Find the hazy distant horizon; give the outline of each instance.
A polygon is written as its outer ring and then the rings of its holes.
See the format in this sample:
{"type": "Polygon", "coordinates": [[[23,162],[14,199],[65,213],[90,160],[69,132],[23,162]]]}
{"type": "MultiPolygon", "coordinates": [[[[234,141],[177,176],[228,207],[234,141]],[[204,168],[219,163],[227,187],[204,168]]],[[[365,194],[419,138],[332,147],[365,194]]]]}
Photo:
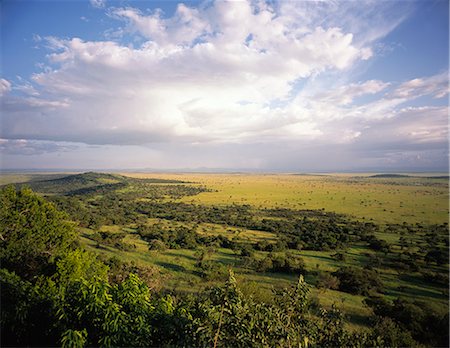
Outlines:
{"type": "Polygon", "coordinates": [[[375,169],[367,170],[348,170],[298,171],[257,170],[241,168],[177,168],[163,168],[159,169],[145,168],[110,168],[108,169],[96,168],[12,168],[8,169],[2,168],[0,174],[31,173],[84,173],[89,172],[112,173],[128,173],[183,174],[290,174],[295,175],[348,174],[397,174],[401,175],[428,174],[435,176],[448,176],[450,171],[430,171],[412,170],[408,171],[380,170],[375,169]]]}
{"type": "Polygon", "coordinates": [[[1,5],[2,61],[0,80],[0,167],[4,170],[28,168],[73,170],[77,168],[180,170],[192,169],[265,172],[410,172],[449,172],[448,118],[449,114],[449,4],[447,0],[423,1],[210,1],[169,2],[101,0],[81,1],[22,1],[4,0],[1,5]]]}

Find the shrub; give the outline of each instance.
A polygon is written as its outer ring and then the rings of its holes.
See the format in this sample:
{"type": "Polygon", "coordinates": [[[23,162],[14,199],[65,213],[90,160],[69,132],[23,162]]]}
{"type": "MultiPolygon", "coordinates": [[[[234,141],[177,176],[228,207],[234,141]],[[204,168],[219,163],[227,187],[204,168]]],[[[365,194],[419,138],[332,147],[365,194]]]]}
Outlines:
{"type": "Polygon", "coordinates": [[[299,256],[293,255],[289,253],[284,254],[270,254],[263,259],[255,262],[255,267],[257,271],[262,272],[270,272],[291,273],[298,274],[300,273],[305,274],[305,267],[303,259],[299,256]]]}
{"type": "Polygon", "coordinates": [[[377,318],[373,327],[372,336],[381,340],[382,342],[382,346],[389,347],[413,347],[417,346],[417,342],[415,342],[411,335],[409,331],[406,331],[399,326],[396,322],[389,318],[377,318]]]}
{"type": "Polygon", "coordinates": [[[326,272],[321,272],[319,275],[316,285],[317,288],[323,288],[327,289],[338,290],[339,288],[340,282],[338,278],[326,272]]]}
{"type": "Polygon", "coordinates": [[[448,346],[449,332],[449,317],[448,313],[443,315],[435,311],[424,302],[407,300],[402,298],[398,298],[392,302],[380,297],[370,297],[364,301],[370,307],[377,316],[390,318],[397,323],[400,327],[409,331],[414,339],[420,342],[429,344],[431,346],[441,347],[448,346]]]}
{"type": "Polygon", "coordinates": [[[33,193],[30,189],[24,188],[17,192],[14,187],[8,186],[0,191],[0,262],[2,266],[14,271],[21,276],[30,279],[39,274],[51,272],[54,260],[68,252],[75,244],[75,234],[72,224],[66,221],[67,216],[56,209],[54,205],[33,193]]]}
{"type": "Polygon", "coordinates": [[[335,260],[340,261],[344,261],[346,260],[346,256],[344,252],[336,252],[335,254],[331,255],[335,260]]]}
{"type": "Polygon", "coordinates": [[[390,251],[390,246],[388,242],[384,240],[379,239],[374,235],[370,235],[365,239],[367,239],[369,247],[373,250],[382,252],[387,253],[390,251]]]}
{"type": "Polygon", "coordinates": [[[163,251],[167,248],[164,242],[160,240],[157,239],[153,239],[148,242],[149,250],[163,251]]]}
{"type": "Polygon", "coordinates": [[[201,277],[207,280],[225,280],[227,276],[227,267],[222,264],[214,261],[208,260],[203,260],[197,264],[198,269],[199,267],[201,277]]]}
{"type": "Polygon", "coordinates": [[[377,272],[373,270],[357,268],[355,267],[341,267],[335,272],[331,274],[339,279],[339,290],[353,294],[363,295],[367,295],[374,291],[381,292],[383,287],[381,280],[377,272]]]}

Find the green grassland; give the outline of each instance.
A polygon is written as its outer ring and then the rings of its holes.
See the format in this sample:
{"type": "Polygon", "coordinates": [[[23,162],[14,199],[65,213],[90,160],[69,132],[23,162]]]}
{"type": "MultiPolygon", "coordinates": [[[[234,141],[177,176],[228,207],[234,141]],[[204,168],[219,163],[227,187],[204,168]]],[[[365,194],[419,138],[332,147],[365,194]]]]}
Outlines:
{"type": "MultiPolygon", "coordinates": [[[[441,312],[448,311],[448,286],[428,282],[420,271],[413,268],[405,269],[398,261],[405,252],[418,253],[431,242],[427,225],[448,223],[449,211],[448,178],[433,178],[429,175],[400,177],[363,175],[295,175],[285,174],[273,175],[233,174],[161,174],[123,173],[118,174],[96,174],[66,177],[60,174],[33,175],[17,174],[0,175],[0,184],[26,183],[39,193],[48,196],[57,196],[57,203],[64,207],[64,200],[75,200],[81,210],[98,209],[104,199],[110,199],[105,211],[119,207],[127,200],[145,207],[158,203],[170,202],[208,208],[242,206],[255,214],[257,221],[270,219],[284,221],[289,218],[272,216],[264,209],[286,209],[294,213],[306,210],[314,210],[344,214],[350,220],[375,223],[381,227],[373,234],[390,245],[389,253],[374,251],[364,240],[358,240],[334,250],[288,250],[293,255],[300,256],[304,262],[307,282],[313,286],[313,297],[325,307],[338,306],[347,316],[349,328],[357,330],[367,325],[371,310],[363,302],[365,297],[331,289],[315,287],[321,274],[330,274],[343,266],[365,267],[377,260],[374,266],[384,284],[383,297],[393,300],[399,296],[427,302],[441,312]],[[424,226],[413,231],[402,230],[401,225],[424,226]],[[344,255],[343,260],[336,257],[337,251],[344,255]],[[395,229],[388,229],[389,224],[395,224],[395,229]]],[[[170,231],[182,228],[195,231],[201,237],[223,237],[236,243],[252,245],[263,242],[275,246],[280,236],[272,231],[230,224],[166,217],[161,213],[156,217],[149,217],[143,212],[133,212],[134,216],[108,224],[99,219],[96,224],[77,223],[81,242],[87,249],[108,258],[112,257],[141,266],[154,269],[158,287],[171,292],[196,292],[222,281],[220,277],[212,278],[204,277],[198,265],[201,251],[209,248],[169,248],[162,250],[149,250],[150,243],[138,233],[139,226],[170,231]],[[118,235],[118,242],[109,244],[99,239],[99,233],[118,235]]],[[[207,260],[219,265],[222,269],[233,268],[244,291],[262,300],[270,301],[272,289],[294,283],[299,275],[280,272],[257,272],[246,264],[239,250],[217,246],[207,250],[207,260]]],[[[448,276],[448,265],[420,262],[422,270],[448,276]]],[[[262,260],[268,255],[268,251],[254,250],[252,258],[262,260]]],[[[449,248],[443,242],[447,235],[434,242],[438,248],[449,248]]],[[[286,253],[286,251],[273,251],[273,255],[286,253]]]]}
{"type": "MultiPolygon", "coordinates": [[[[134,234],[129,234],[124,241],[133,246],[133,251],[121,251],[111,247],[104,247],[98,249],[95,242],[84,236],[83,243],[88,249],[111,257],[115,256],[138,265],[156,267],[161,270],[162,288],[168,290],[178,292],[197,292],[213,285],[215,281],[206,281],[199,276],[198,269],[195,265],[197,258],[195,250],[181,249],[170,249],[163,251],[149,251],[147,243],[134,234]]],[[[416,300],[426,301],[431,304],[439,311],[445,312],[448,305],[448,291],[443,287],[435,287],[422,280],[417,276],[412,275],[408,278],[401,277],[399,273],[388,269],[379,269],[380,275],[386,286],[385,296],[392,300],[399,296],[416,300]]],[[[229,249],[219,248],[214,251],[211,259],[234,269],[244,289],[249,287],[252,292],[251,283],[257,284],[258,296],[268,300],[272,289],[284,287],[296,281],[296,276],[276,273],[256,273],[242,267],[239,256],[229,249]]],[[[330,289],[313,289],[312,295],[327,309],[333,305],[342,310],[347,316],[349,329],[357,330],[368,325],[370,310],[363,302],[364,296],[354,295],[330,289]]],[[[362,245],[357,245],[346,251],[346,262],[338,261],[332,257],[335,252],[313,251],[308,250],[295,252],[304,259],[308,274],[305,279],[311,284],[315,284],[317,271],[333,272],[339,267],[345,264],[355,266],[367,264],[367,255],[374,252],[362,245]]],[[[217,234],[217,226],[203,226],[203,233],[217,234]]],[[[113,233],[119,231],[116,226],[109,226],[102,229],[113,233]]],[[[243,237],[250,232],[245,230],[240,232],[243,237]]],[[[261,258],[264,253],[260,252],[255,256],[261,258]]]]}
{"type": "Polygon", "coordinates": [[[212,205],[243,204],[249,204],[255,207],[282,207],[292,209],[323,209],[353,216],[359,219],[373,220],[378,223],[441,223],[448,221],[449,200],[448,179],[439,175],[436,179],[425,176],[382,178],[374,177],[369,174],[356,176],[352,175],[291,175],[287,174],[269,175],[223,174],[138,174],[129,173],[130,176],[142,178],[150,177],[157,178],[185,180],[207,186],[212,191],[201,193],[194,197],[183,197],[182,201],[200,204],[212,205]]]}
{"type": "MultiPolygon", "coordinates": [[[[434,175],[438,178],[432,178],[432,174],[410,177],[374,177],[370,174],[360,175],[343,174],[335,175],[291,175],[287,174],[267,175],[237,174],[188,174],[170,173],[166,174],[156,173],[147,174],[137,173],[121,173],[128,177],[183,181],[190,182],[192,186],[208,186],[209,192],[202,192],[195,196],[182,196],[181,201],[192,203],[210,205],[249,204],[255,207],[281,207],[293,209],[323,209],[353,216],[359,219],[373,220],[378,223],[442,223],[448,221],[449,201],[448,179],[441,175],[434,175]]],[[[0,185],[11,183],[33,182],[55,178],[61,178],[62,174],[0,174],[0,185]]]]}
{"type": "MultiPolygon", "coordinates": [[[[214,285],[215,281],[206,281],[200,277],[196,265],[196,251],[184,249],[170,249],[163,252],[155,251],[149,251],[147,243],[131,234],[124,241],[136,247],[134,251],[123,251],[107,246],[97,247],[95,242],[86,237],[82,237],[82,243],[89,250],[111,257],[118,257],[125,261],[132,262],[145,267],[151,266],[159,268],[162,272],[157,276],[162,280],[160,285],[163,289],[175,292],[190,293],[200,291],[214,285]]],[[[297,281],[297,276],[275,273],[258,273],[250,272],[244,268],[239,267],[240,261],[238,256],[228,249],[221,248],[214,251],[211,259],[234,269],[243,290],[254,296],[257,288],[257,295],[263,300],[271,300],[271,291],[275,288],[283,288],[297,281]]],[[[356,329],[367,326],[367,317],[371,312],[362,302],[365,297],[352,295],[343,292],[325,289],[321,290],[313,289],[312,296],[316,298],[323,307],[328,308],[334,305],[348,315],[348,329],[356,329]]],[[[307,268],[311,270],[324,270],[333,271],[338,267],[338,263],[330,257],[330,252],[318,252],[306,251],[298,253],[304,258],[307,268]]],[[[305,278],[309,283],[314,283],[315,277],[311,275],[305,278]]]]}

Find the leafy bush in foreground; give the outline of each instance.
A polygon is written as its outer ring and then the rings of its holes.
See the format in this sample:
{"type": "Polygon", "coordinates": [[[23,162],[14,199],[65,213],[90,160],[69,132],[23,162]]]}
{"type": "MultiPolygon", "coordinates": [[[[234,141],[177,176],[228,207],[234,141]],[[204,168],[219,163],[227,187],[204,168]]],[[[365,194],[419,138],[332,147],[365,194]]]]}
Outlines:
{"type": "Polygon", "coordinates": [[[56,209],[54,205],[36,195],[29,189],[23,189],[17,192],[14,187],[10,186],[1,191],[0,198],[0,264],[27,279],[31,278],[36,275],[51,273],[52,265],[57,258],[63,256],[75,242],[75,233],[71,224],[65,220],[66,215],[56,209]]]}

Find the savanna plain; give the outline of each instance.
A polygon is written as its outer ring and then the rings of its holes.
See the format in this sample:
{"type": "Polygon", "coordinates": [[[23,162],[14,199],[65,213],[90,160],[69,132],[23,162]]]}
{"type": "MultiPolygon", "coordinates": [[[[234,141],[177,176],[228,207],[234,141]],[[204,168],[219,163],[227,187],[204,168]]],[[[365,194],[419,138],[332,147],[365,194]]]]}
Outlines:
{"type": "MultiPolygon", "coordinates": [[[[2,203],[2,242],[2,302],[9,291],[17,294],[20,285],[23,297],[37,287],[57,287],[58,279],[65,279],[65,284],[76,283],[75,278],[88,280],[91,271],[110,288],[111,300],[130,316],[144,315],[118,294],[131,284],[143,291],[150,299],[142,305],[152,307],[152,327],[144,341],[129,345],[168,346],[235,346],[238,342],[244,346],[448,346],[449,276],[449,197],[448,174],[375,174],[301,174],[89,173],[18,173],[0,175],[2,203]],[[32,227],[41,224],[46,232],[53,210],[64,213],[58,219],[72,234],[70,250],[48,256],[39,247],[52,251],[45,241],[32,241],[38,234],[32,227]],[[272,328],[276,320],[287,323],[285,327],[272,328]],[[271,324],[262,324],[263,318],[272,316],[271,324]]],[[[69,314],[77,306],[86,306],[90,299],[80,295],[86,302],[55,305],[62,322],[72,323],[55,329],[40,341],[66,344],[119,346],[132,339],[118,334],[112,329],[95,323],[83,324],[81,317],[90,315],[87,309],[69,314]]],[[[20,295],[13,309],[2,313],[3,319],[22,324],[33,319],[33,310],[20,295]],[[17,308],[22,308],[27,317],[20,322],[17,308]]],[[[11,328],[11,344],[31,343],[11,328]]],[[[92,288],[73,285],[70,291],[82,294],[92,288]]],[[[97,312],[105,309],[98,304],[97,312]]]]}

